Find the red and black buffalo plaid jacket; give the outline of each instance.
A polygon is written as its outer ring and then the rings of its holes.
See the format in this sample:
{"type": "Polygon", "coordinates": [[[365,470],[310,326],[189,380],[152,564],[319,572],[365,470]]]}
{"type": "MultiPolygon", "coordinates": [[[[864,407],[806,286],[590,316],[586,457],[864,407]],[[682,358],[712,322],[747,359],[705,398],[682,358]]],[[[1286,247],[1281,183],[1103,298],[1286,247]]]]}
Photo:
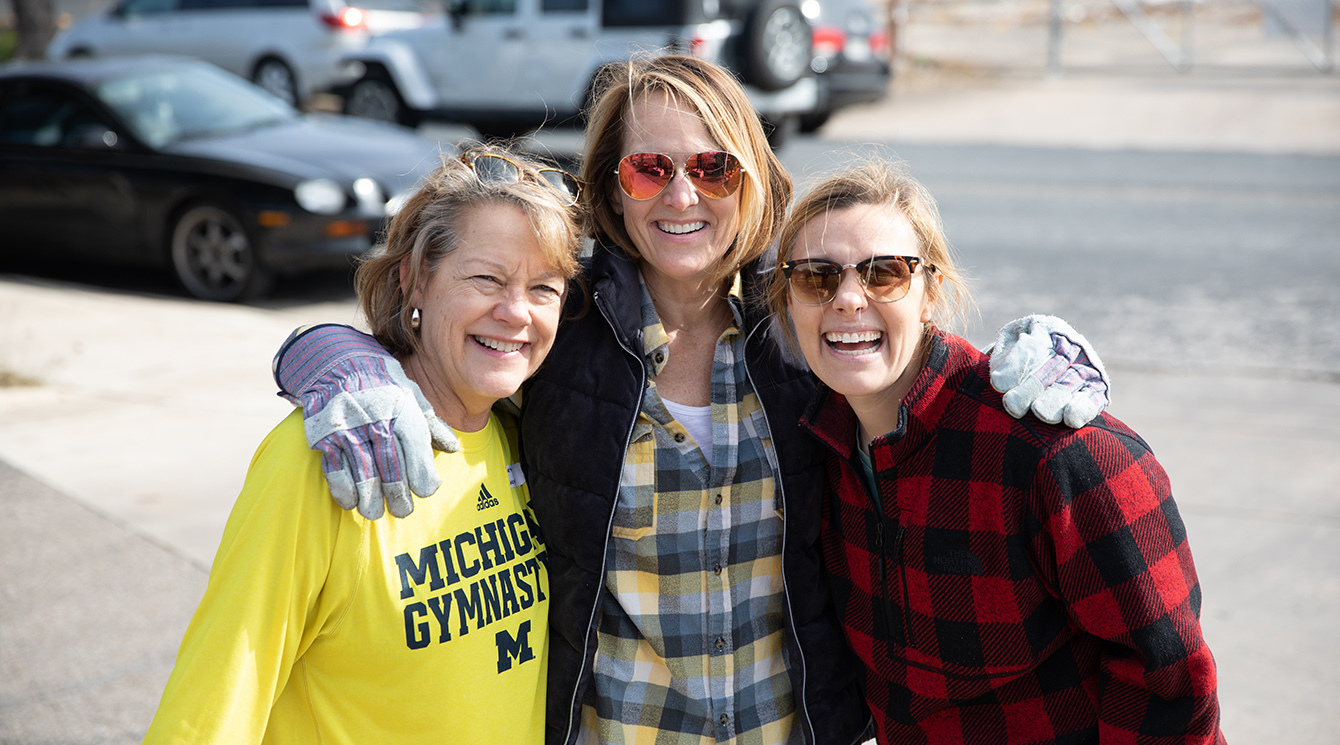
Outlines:
{"type": "Polygon", "coordinates": [[[828,446],[829,497],[822,524],[826,566],[847,639],[866,666],[864,681],[880,744],[955,743],[974,745],[1041,743],[1221,743],[1215,665],[1199,627],[1200,591],[1185,530],[1164,472],[1141,437],[1106,414],[1079,430],[1009,417],[989,382],[988,359],[962,339],[935,331],[925,366],[900,408],[898,428],[870,444],[878,496],[867,491],[857,455],[857,420],[843,396],[822,389],[801,424],[828,446]]]}

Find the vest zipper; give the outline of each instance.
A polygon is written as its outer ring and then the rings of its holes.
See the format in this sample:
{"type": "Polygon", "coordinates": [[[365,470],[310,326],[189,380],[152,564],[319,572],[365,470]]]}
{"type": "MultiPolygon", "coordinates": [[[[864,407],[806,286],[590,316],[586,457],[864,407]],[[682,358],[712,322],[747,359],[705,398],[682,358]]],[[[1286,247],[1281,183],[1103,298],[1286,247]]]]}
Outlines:
{"type": "MultiPolygon", "coordinates": [[[[800,638],[796,628],[785,566],[787,553],[787,542],[786,495],[780,470],[780,458],[776,455],[774,443],[774,457],[770,462],[776,461],[774,477],[775,488],[779,496],[782,507],[782,538],[781,549],[783,597],[786,608],[785,618],[792,638],[795,642],[798,663],[800,670],[799,678],[801,685],[798,691],[793,687],[793,695],[797,709],[804,724],[808,742],[813,743],[818,741],[813,723],[810,718],[805,696],[805,686],[808,681],[806,667],[806,656],[801,648],[800,638]]],[[[744,346],[746,377],[758,400],[759,406],[769,427],[769,433],[773,432],[773,425],[768,416],[767,408],[752,375],[748,353],[748,337],[744,346]]]]}
{"type": "MultiPolygon", "coordinates": [[[[617,506],[617,489],[611,508],[605,534],[605,544],[602,553],[601,567],[599,577],[600,585],[588,620],[583,647],[582,664],[572,695],[569,707],[569,723],[563,739],[565,743],[571,742],[574,736],[574,719],[579,720],[581,716],[574,716],[578,710],[577,692],[580,687],[580,679],[584,673],[591,639],[604,587],[604,578],[607,564],[609,543],[612,533],[612,526],[617,506]]],[[[626,346],[618,333],[618,329],[601,303],[599,291],[593,291],[592,300],[610,328],[620,348],[637,362],[641,371],[640,390],[646,386],[647,377],[645,365],[639,356],[626,346]]],[[[637,418],[636,411],[626,433],[624,453],[626,457],[637,418]]]]}

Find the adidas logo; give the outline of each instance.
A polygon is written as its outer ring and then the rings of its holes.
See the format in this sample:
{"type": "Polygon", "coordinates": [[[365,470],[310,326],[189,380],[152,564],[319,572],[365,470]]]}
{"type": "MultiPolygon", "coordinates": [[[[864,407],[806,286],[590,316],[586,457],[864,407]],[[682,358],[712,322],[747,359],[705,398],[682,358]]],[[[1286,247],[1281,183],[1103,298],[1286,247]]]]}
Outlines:
{"type": "Polygon", "coordinates": [[[499,502],[487,489],[484,485],[481,484],[478,501],[477,511],[483,510],[487,508],[498,506],[499,502]]]}

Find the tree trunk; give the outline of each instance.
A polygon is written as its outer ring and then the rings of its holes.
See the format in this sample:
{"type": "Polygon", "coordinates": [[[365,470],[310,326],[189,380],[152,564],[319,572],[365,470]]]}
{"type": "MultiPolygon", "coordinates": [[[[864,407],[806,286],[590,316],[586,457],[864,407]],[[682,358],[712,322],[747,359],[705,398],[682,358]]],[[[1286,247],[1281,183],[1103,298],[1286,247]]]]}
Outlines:
{"type": "Polygon", "coordinates": [[[54,26],[52,0],[13,0],[13,8],[16,22],[17,42],[14,52],[14,59],[42,59],[45,55],[45,50],[54,33],[54,26]]]}

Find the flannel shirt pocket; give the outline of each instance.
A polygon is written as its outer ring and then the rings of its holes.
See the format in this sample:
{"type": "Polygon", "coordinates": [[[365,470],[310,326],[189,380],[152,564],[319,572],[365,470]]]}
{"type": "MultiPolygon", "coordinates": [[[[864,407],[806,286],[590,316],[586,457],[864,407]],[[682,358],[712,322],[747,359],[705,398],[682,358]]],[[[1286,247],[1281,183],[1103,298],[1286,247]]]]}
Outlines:
{"type": "Polygon", "coordinates": [[[656,443],[652,425],[645,415],[640,415],[634,426],[623,468],[612,527],[612,537],[636,541],[655,529],[658,496],[656,488],[655,457],[656,443]]]}

